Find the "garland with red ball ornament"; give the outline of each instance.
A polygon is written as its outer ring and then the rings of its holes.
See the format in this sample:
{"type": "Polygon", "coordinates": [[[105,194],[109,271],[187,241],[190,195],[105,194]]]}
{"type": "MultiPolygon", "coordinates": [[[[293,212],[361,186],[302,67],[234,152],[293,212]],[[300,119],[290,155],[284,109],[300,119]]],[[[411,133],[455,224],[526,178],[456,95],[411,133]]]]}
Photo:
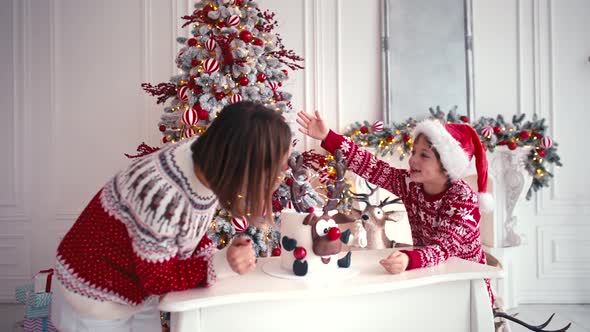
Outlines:
{"type": "MultiPolygon", "coordinates": [[[[455,108],[446,113],[437,107],[434,109],[430,107],[430,118],[434,118],[451,123],[468,123],[476,130],[483,145],[487,150],[493,153],[497,146],[506,146],[510,151],[523,147],[530,147],[531,149],[523,166],[532,177],[532,182],[526,194],[526,200],[530,199],[533,193],[544,187],[548,187],[553,174],[548,170],[548,165],[562,166],[557,150],[557,144],[551,137],[546,134],[547,130],[544,119],[540,119],[534,114],[532,121],[525,121],[525,114],[514,115],[510,123],[506,122],[502,115],[498,115],[494,118],[490,117],[482,117],[474,123],[465,115],[458,115],[455,108]]],[[[411,155],[412,143],[411,133],[418,121],[410,117],[405,121],[386,125],[380,121],[371,124],[366,121],[362,123],[356,122],[347,129],[344,135],[349,137],[359,146],[375,148],[377,153],[382,156],[398,154],[401,160],[411,155]]]]}

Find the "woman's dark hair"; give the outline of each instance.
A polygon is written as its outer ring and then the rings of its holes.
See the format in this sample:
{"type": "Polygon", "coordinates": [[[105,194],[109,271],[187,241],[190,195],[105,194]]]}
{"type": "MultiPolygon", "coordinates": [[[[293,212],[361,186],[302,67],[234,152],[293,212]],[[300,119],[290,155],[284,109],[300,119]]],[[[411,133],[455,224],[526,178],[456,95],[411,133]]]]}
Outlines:
{"type": "Polygon", "coordinates": [[[280,175],[282,167],[291,144],[291,131],[281,114],[265,107],[261,104],[252,102],[240,102],[226,106],[218,115],[207,130],[191,146],[193,162],[202,172],[211,189],[217,196],[221,205],[234,215],[239,216],[249,215],[258,216],[262,215],[264,209],[272,211],[271,205],[272,195],[280,175]]]}

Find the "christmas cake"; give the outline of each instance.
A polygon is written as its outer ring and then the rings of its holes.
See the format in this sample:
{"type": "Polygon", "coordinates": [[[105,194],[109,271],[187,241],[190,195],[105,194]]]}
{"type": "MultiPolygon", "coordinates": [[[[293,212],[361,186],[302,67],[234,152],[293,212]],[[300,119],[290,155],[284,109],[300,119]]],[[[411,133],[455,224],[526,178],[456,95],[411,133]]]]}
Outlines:
{"type": "Polygon", "coordinates": [[[303,172],[300,158],[290,158],[289,163],[293,178],[290,197],[289,208],[282,210],[280,228],[282,252],[280,258],[270,261],[263,266],[263,270],[273,276],[292,279],[305,278],[340,277],[349,277],[359,272],[351,268],[352,255],[350,251],[344,254],[341,253],[344,244],[349,243],[350,229],[342,233],[337,223],[350,222],[350,219],[338,213],[337,208],[344,186],[344,173],[346,168],[341,151],[336,151],[332,165],[336,171],[336,179],[327,185],[328,198],[323,207],[310,207],[305,204],[301,192],[303,177],[303,172]]]}

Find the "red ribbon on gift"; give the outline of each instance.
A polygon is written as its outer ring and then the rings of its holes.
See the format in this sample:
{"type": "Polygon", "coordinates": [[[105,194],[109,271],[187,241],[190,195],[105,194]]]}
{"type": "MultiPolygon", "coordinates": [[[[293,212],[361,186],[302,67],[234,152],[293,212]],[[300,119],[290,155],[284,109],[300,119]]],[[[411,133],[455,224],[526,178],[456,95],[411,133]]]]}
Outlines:
{"type": "Polygon", "coordinates": [[[52,275],[53,275],[54,270],[52,267],[51,269],[43,270],[39,271],[39,273],[48,273],[46,281],[46,285],[45,292],[50,292],[51,288],[52,275]]]}

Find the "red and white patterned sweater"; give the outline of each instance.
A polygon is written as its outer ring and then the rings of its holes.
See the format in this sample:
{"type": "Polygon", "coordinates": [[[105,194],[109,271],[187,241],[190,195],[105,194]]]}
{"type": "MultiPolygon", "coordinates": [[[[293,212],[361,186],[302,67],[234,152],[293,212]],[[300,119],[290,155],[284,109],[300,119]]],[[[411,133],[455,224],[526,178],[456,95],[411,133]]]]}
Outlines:
{"type": "Polygon", "coordinates": [[[56,274],[60,282],[69,290],[99,301],[110,301],[123,304],[137,305],[171,291],[177,291],[213,284],[215,276],[212,266],[212,256],[216,249],[205,234],[217,205],[217,197],[198,180],[195,174],[190,147],[193,140],[186,140],[177,144],[171,144],[156,152],[135,161],[126,169],[114,176],[93,198],[60,243],[57,252],[56,274]]]}
{"type": "MultiPolygon", "coordinates": [[[[391,192],[402,199],[407,212],[413,240],[413,245],[420,248],[409,250],[401,250],[409,256],[408,270],[436,265],[453,256],[483,264],[486,264],[485,255],[481,245],[479,225],[480,215],[477,195],[469,185],[463,180],[454,181],[447,190],[437,195],[432,196],[425,194],[422,184],[411,182],[408,170],[397,169],[378,159],[368,151],[361,149],[353,142],[345,137],[330,131],[321,146],[332,154],[337,149],[341,150],[346,158],[348,168],[365,179],[391,192]]],[[[485,279],[492,304],[494,300],[489,281],[485,279]]]]}

